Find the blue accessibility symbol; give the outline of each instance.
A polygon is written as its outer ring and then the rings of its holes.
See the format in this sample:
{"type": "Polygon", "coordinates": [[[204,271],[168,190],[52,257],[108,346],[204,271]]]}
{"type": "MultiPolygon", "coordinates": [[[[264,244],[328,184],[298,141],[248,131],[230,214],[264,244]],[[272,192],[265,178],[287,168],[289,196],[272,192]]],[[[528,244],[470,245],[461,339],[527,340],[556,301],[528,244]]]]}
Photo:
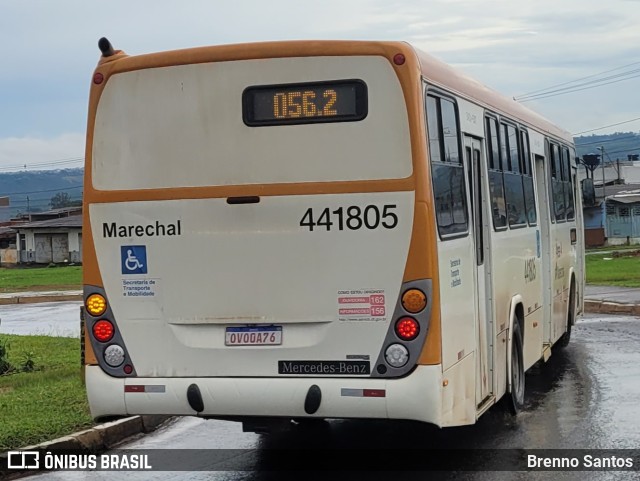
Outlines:
{"type": "Polygon", "coordinates": [[[121,260],[122,274],[148,274],[147,265],[146,246],[137,246],[121,246],[121,260]]]}

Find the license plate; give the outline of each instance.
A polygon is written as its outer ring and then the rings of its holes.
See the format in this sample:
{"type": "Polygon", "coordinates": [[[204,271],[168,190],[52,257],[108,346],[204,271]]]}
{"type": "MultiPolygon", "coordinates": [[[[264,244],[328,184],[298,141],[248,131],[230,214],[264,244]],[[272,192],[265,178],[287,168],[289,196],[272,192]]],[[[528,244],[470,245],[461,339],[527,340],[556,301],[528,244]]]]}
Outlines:
{"type": "Polygon", "coordinates": [[[282,345],[282,326],[253,326],[249,327],[226,327],[225,346],[246,346],[269,345],[282,345]]]}

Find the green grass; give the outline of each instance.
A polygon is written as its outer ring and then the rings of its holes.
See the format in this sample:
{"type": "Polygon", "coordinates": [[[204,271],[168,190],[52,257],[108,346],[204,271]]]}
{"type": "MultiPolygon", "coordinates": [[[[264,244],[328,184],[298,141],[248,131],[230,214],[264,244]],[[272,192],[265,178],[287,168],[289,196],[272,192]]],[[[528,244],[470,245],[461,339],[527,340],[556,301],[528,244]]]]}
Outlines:
{"type": "Polygon", "coordinates": [[[8,361],[17,368],[29,357],[34,360],[36,371],[0,376],[0,452],[39,443],[70,434],[93,424],[89,412],[85,389],[81,377],[80,354],[80,341],[76,338],[7,335],[3,334],[0,338],[0,343],[8,341],[8,361]]]}
{"type": "Polygon", "coordinates": [[[591,247],[586,249],[586,252],[613,251],[637,250],[639,250],[640,246],[636,245],[617,245],[615,246],[611,246],[591,247]]]}
{"type": "Polygon", "coordinates": [[[622,253],[618,252],[613,254],[595,254],[586,256],[586,273],[587,283],[598,285],[606,285],[626,287],[640,287],[640,255],[640,251],[632,251],[634,252],[622,253]]]}
{"type": "Polygon", "coordinates": [[[0,292],[10,292],[28,290],[67,289],[77,289],[81,288],[82,282],[82,266],[63,266],[65,267],[19,268],[0,268],[0,292]]]}

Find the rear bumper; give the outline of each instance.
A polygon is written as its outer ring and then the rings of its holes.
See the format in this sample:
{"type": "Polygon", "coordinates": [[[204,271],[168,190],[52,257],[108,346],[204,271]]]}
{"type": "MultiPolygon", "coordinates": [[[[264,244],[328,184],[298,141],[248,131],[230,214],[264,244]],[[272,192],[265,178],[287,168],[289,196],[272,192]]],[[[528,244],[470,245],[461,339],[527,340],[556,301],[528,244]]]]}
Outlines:
{"type": "Polygon", "coordinates": [[[199,415],[190,406],[187,400],[187,389],[193,383],[199,387],[204,406],[200,416],[257,416],[290,417],[408,419],[442,426],[442,378],[441,365],[431,366],[418,366],[412,374],[404,378],[391,380],[364,378],[137,378],[115,378],[105,374],[99,366],[86,366],[85,376],[87,392],[92,416],[98,418],[109,416],[158,414],[165,415],[199,415]],[[322,395],[320,407],[312,417],[305,413],[304,405],[308,390],[314,384],[320,388],[322,395]],[[359,390],[385,390],[385,397],[364,397],[356,395],[359,390]],[[146,389],[155,392],[125,392],[126,385],[145,386],[154,386],[146,389]]]}

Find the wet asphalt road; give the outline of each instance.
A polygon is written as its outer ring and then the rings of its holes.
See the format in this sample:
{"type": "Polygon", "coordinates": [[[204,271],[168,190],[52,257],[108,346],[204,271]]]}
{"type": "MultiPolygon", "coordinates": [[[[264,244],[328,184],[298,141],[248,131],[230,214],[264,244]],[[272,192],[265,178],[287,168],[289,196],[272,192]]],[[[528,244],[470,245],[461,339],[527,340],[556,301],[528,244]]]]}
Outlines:
{"type": "MultiPolygon", "coordinates": [[[[526,378],[526,407],[517,417],[510,416],[499,405],[492,408],[473,426],[444,429],[408,422],[366,421],[331,421],[321,430],[309,431],[294,427],[278,434],[264,435],[243,432],[240,423],[183,418],[152,434],[121,446],[127,449],[173,448],[178,449],[243,449],[233,452],[213,451],[206,468],[212,471],[145,473],[118,473],[131,480],[162,479],[272,480],[291,479],[301,480],[318,479],[487,480],[599,480],[640,479],[640,472],[419,472],[406,471],[369,473],[359,472],[340,473],[324,472],[311,473],[251,471],[269,458],[269,449],[293,447],[319,449],[316,465],[309,465],[309,471],[315,471],[326,464],[327,449],[383,448],[455,449],[459,448],[582,449],[640,449],[640,319],[620,316],[589,315],[574,327],[571,343],[567,348],[555,350],[547,363],[530,371],[526,378]],[[225,457],[233,457],[233,466],[243,466],[239,472],[225,471],[225,457]]],[[[47,474],[45,479],[95,479],[106,480],[119,479],[116,472],[61,472],[47,474]]],[[[400,455],[401,451],[382,450],[380,456],[400,455]]]]}
{"type": "Polygon", "coordinates": [[[27,304],[20,304],[0,305],[0,333],[22,335],[36,335],[66,337],[80,337],[80,311],[81,301],[68,301],[63,302],[54,302],[27,304]]]}

